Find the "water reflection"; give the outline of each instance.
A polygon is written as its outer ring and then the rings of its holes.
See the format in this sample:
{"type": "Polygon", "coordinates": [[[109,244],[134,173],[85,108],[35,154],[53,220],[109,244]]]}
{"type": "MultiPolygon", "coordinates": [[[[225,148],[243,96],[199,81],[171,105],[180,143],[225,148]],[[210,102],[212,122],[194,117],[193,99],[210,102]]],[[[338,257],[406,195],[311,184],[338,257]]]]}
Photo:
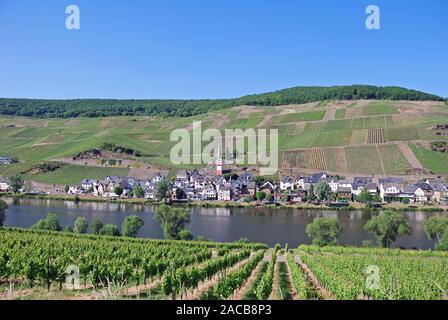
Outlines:
{"type": "MultiPolygon", "coordinates": [[[[365,223],[375,214],[370,211],[352,211],[342,212],[330,210],[311,210],[264,208],[192,208],[192,222],[188,227],[195,236],[202,236],[217,241],[235,241],[243,237],[254,241],[266,243],[272,245],[279,243],[284,244],[288,243],[290,247],[311,243],[305,231],[307,225],[317,217],[326,217],[337,218],[343,227],[340,242],[347,245],[362,245],[363,240],[374,240],[372,236],[364,230],[365,223]]],[[[153,219],[155,210],[155,206],[148,206],[106,203],[91,203],[24,199],[7,201],[9,206],[4,222],[6,226],[30,227],[51,212],[57,214],[63,226],[72,224],[77,217],[86,217],[90,223],[99,218],[105,223],[112,223],[120,226],[125,218],[130,215],[139,215],[144,221],[145,225],[139,235],[140,237],[163,238],[163,233],[158,222],[153,219]]],[[[434,214],[421,212],[405,212],[413,229],[412,235],[400,238],[395,245],[399,247],[428,249],[434,247],[434,242],[428,239],[424,232],[423,225],[425,220],[434,214]]]]}

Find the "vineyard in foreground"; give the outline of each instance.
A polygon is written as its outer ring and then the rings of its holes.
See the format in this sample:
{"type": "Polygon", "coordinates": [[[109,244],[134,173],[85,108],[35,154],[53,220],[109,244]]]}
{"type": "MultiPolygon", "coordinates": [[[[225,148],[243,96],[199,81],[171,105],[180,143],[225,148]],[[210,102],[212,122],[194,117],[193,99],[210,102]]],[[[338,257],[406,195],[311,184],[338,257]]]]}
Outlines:
{"type": "Polygon", "coordinates": [[[375,299],[445,299],[448,286],[448,254],[437,252],[347,248],[302,246],[295,250],[270,249],[263,244],[238,243],[188,242],[105,237],[2,228],[0,232],[0,299],[127,299],[242,300],[375,299]],[[71,291],[66,288],[66,279],[75,268],[79,268],[80,290],[71,291]]]}

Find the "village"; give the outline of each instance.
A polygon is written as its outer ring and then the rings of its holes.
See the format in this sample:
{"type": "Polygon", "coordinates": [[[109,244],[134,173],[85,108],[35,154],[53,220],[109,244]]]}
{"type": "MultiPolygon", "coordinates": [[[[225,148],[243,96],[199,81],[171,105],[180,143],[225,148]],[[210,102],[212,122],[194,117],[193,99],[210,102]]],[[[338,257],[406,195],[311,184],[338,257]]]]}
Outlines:
{"type": "MultiPolygon", "coordinates": [[[[448,183],[441,179],[423,179],[419,182],[412,184],[406,183],[403,177],[378,178],[371,176],[362,176],[349,179],[339,176],[333,176],[321,171],[310,175],[285,175],[277,180],[259,176],[247,169],[237,173],[230,170],[225,170],[220,162],[214,169],[207,168],[190,170],[178,170],[174,178],[169,179],[163,172],[156,172],[151,178],[141,179],[130,177],[108,176],[101,180],[87,179],[80,181],[80,185],[68,186],[58,192],[79,197],[98,197],[107,200],[142,198],[151,201],[161,200],[157,193],[157,185],[163,182],[167,190],[165,198],[173,202],[241,202],[250,203],[255,201],[259,203],[270,204],[322,203],[337,207],[349,206],[352,202],[359,202],[378,205],[390,203],[437,205],[444,206],[448,205],[448,183]]],[[[8,179],[0,177],[0,193],[11,191],[8,179]]]]}

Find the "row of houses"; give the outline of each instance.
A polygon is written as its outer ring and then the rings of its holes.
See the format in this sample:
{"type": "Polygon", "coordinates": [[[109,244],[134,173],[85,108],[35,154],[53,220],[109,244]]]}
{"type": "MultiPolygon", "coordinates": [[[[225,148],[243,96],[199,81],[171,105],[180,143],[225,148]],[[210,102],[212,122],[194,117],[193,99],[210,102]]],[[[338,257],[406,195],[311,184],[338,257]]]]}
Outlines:
{"type": "Polygon", "coordinates": [[[108,176],[101,180],[89,179],[83,180],[80,185],[68,187],[68,193],[74,195],[92,195],[98,197],[113,198],[124,197],[128,197],[134,189],[139,185],[144,192],[147,199],[154,199],[156,184],[167,178],[161,173],[157,173],[150,179],[138,179],[131,177],[108,176]],[[118,195],[116,191],[118,187],[122,190],[122,194],[118,195]]]}
{"type": "MultiPolygon", "coordinates": [[[[229,174],[224,176],[217,173],[204,170],[179,170],[174,180],[170,181],[171,197],[174,200],[209,201],[230,201],[255,200],[258,191],[264,192],[270,201],[284,201],[301,202],[306,201],[308,192],[322,182],[327,183],[336,199],[341,200],[352,201],[365,190],[372,196],[378,195],[382,202],[403,202],[416,203],[433,202],[448,204],[448,182],[427,180],[414,184],[406,184],[402,178],[390,178],[356,177],[352,179],[342,179],[336,176],[330,176],[323,172],[318,172],[312,175],[284,176],[280,181],[268,182],[263,182],[248,171],[241,174],[229,174]]],[[[151,179],[138,179],[131,177],[108,176],[101,180],[87,179],[82,181],[80,185],[68,187],[68,193],[75,195],[88,195],[108,198],[129,197],[138,185],[144,192],[144,198],[154,200],[156,197],[156,185],[160,182],[167,179],[162,173],[156,173],[151,179]],[[117,186],[121,189],[120,195],[116,194],[117,186]]],[[[0,192],[5,192],[9,188],[7,180],[0,178],[0,192]]]]}
{"type": "Polygon", "coordinates": [[[280,183],[280,190],[284,191],[303,190],[307,191],[311,189],[311,186],[315,186],[322,181],[327,182],[333,193],[337,194],[337,199],[345,199],[349,201],[354,199],[364,191],[372,195],[378,194],[383,202],[402,202],[407,200],[411,203],[418,202],[431,202],[448,203],[448,183],[441,181],[435,181],[427,180],[414,184],[408,184],[404,182],[403,178],[380,178],[375,183],[373,177],[356,177],[350,180],[327,176],[323,171],[310,176],[302,176],[294,177],[290,176],[284,177],[280,183]]]}
{"type": "Polygon", "coordinates": [[[0,178],[0,192],[7,192],[9,189],[9,185],[8,180],[1,177],[0,178]]]}
{"type": "MultiPolygon", "coordinates": [[[[253,199],[256,194],[257,187],[252,174],[246,173],[231,179],[213,173],[197,170],[190,171],[182,170],[177,172],[176,178],[170,182],[171,196],[173,200],[209,201],[217,200],[222,201],[232,201],[247,198],[253,199]]],[[[149,179],[140,180],[130,177],[126,177],[108,176],[101,180],[87,179],[82,181],[80,185],[69,187],[68,193],[74,195],[85,195],[98,196],[110,198],[128,197],[138,185],[144,190],[144,198],[152,200],[156,198],[156,184],[167,178],[163,174],[158,173],[149,179]],[[124,192],[120,196],[115,193],[117,186],[124,192]]]]}
{"type": "Polygon", "coordinates": [[[247,172],[240,175],[229,175],[225,177],[219,174],[196,170],[190,171],[182,170],[177,172],[176,178],[173,183],[172,188],[172,197],[176,200],[184,200],[177,197],[180,195],[185,199],[200,201],[211,201],[215,200],[222,201],[237,201],[243,199],[252,199],[256,196],[257,186],[253,174],[247,172]]]}
{"type": "MultiPolygon", "coordinates": [[[[441,181],[432,181],[428,180],[415,184],[406,184],[402,178],[380,178],[375,181],[373,177],[356,177],[350,180],[328,175],[324,172],[318,172],[309,176],[286,176],[277,182],[267,182],[257,183],[255,178],[250,172],[245,172],[239,175],[231,174],[225,176],[203,170],[181,170],[176,173],[176,178],[170,182],[171,188],[171,199],[176,200],[209,201],[238,201],[248,199],[253,201],[258,191],[264,192],[273,201],[288,201],[299,202],[306,201],[308,193],[321,182],[327,183],[332,192],[338,200],[352,201],[365,190],[372,196],[378,195],[383,202],[407,201],[411,203],[420,202],[429,202],[448,203],[448,184],[441,181]]],[[[153,178],[146,180],[138,180],[134,178],[106,177],[103,181],[93,180],[84,180],[80,186],[70,188],[69,193],[79,195],[90,194],[96,196],[119,197],[113,192],[118,185],[123,191],[122,197],[126,197],[131,193],[135,186],[140,185],[145,192],[145,199],[155,199],[155,192],[156,184],[167,178],[159,172],[153,178]]]]}
{"type": "Polygon", "coordinates": [[[441,181],[432,181],[428,180],[415,184],[405,184],[401,178],[391,178],[387,179],[380,179],[380,195],[384,202],[402,201],[406,199],[410,202],[436,202],[448,204],[448,184],[441,181]]]}

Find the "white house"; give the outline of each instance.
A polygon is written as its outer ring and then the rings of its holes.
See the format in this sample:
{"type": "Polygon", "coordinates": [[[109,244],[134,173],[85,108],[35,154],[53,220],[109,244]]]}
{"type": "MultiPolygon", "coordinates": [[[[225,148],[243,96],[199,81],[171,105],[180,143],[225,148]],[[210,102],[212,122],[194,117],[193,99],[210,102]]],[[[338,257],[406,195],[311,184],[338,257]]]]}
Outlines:
{"type": "Polygon", "coordinates": [[[155,195],[155,190],[153,189],[149,189],[149,188],[145,190],[145,198],[150,200],[154,200],[156,198],[155,195]]]}
{"type": "Polygon", "coordinates": [[[231,201],[231,188],[227,186],[222,186],[219,188],[218,195],[218,200],[221,201],[231,201]]]}
{"type": "Polygon", "coordinates": [[[333,193],[336,193],[338,189],[339,185],[339,182],[333,179],[331,179],[328,183],[328,184],[330,187],[333,193]]]}
{"type": "Polygon", "coordinates": [[[197,190],[203,190],[205,188],[206,184],[203,178],[199,179],[198,179],[194,181],[194,189],[197,190]]]}
{"type": "Polygon", "coordinates": [[[217,196],[217,193],[215,187],[211,184],[209,184],[204,188],[203,193],[203,198],[206,200],[216,200],[217,196]]]}
{"type": "Polygon", "coordinates": [[[96,196],[102,196],[104,193],[106,191],[104,186],[102,185],[104,184],[99,184],[93,187],[93,195],[96,196]]]}
{"type": "Polygon", "coordinates": [[[184,181],[188,181],[190,176],[188,172],[189,171],[183,170],[179,170],[177,173],[176,179],[179,180],[184,181]]]}
{"type": "Polygon", "coordinates": [[[280,183],[280,189],[281,191],[294,190],[295,185],[295,181],[293,177],[285,176],[280,183]]]}
{"type": "Polygon", "coordinates": [[[99,183],[99,181],[97,180],[87,180],[87,179],[82,181],[81,186],[86,190],[90,190],[92,187],[92,189],[98,185],[99,183]]]}
{"type": "Polygon", "coordinates": [[[8,191],[9,187],[8,181],[6,179],[0,178],[0,192],[4,192],[8,191]]]}
{"type": "Polygon", "coordinates": [[[401,189],[399,185],[392,183],[382,183],[380,186],[380,196],[383,201],[388,198],[394,198],[398,197],[401,192],[401,189]]]}
{"type": "Polygon", "coordinates": [[[448,199],[448,185],[444,183],[440,182],[433,182],[435,183],[430,183],[431,187],[433,188],[434,192],[432,199],[433,200],[439,202],[443,202],[444,199],[448,199]]]}
{"type": "Polygon", "coordinates": [[[304,190],[309,190],[311,185],[311,179],[308,177],[300,177],[297,182],[298,188],[304,190]]]}
{"type": "Polygon", "coordinates": [[[414,193],[415,194],[415,198],[417,202],[426,202],[430,199],[428,199],[424,190],[421,189],[423,188],[418,187],[414,193]]]}
{"type": "Polygon", "coordinates": [[[156,173],[153,177],[151,181],[152,181],[152,183],[156,184],[164,180],[165,180],[165,176],[162,173],[158,172],[160,173],[156,173]]]}
{"type": "Polygon", "coordinates": [[[356,196],[360,195],[363,191],[364,190],[366,190],[366,186],[362,185],[356,185],[356,187],[355,185],[353,189],[352,187],[352,193],[355,197],[356,196]]]}
{"type": "Polygon", "coordinates": [[[368,192],[372,195],[374,195],[378,193],[378,187],[376,183],[370,183],[368,184],[367,184],[366,188],[368,192]]]}
{"type": "MultiPolygon", "coordinates": [[[[416,202],[425,202],[428,200],[423,190],[417,185],[408,185],[404,190],[404,194],[407,195],[410,200],[414,200],[416,202]]],[[[401,197],[404,198],[404,196],[401,197]]]]}
{"type": "Polygon", "coordinates": [[[146,189],[155,190],[156,185],[157,184],[153,182],[148,180],[148,181],[145,182],[144,188],[146,189]]]}
{"type": "Polygon", "coordinates": [[[68,192],[69,194],[78,195],[83,195],[87,193],[87,191],[81,186],[72,186],[74,187],[69,187],[69,191],[68,192]]]}
{"type": "Polygon", "coordinates": [[[108,192],[103,194],[103,198],[113,199],[117,199],[121,197],[116,194],[117,193],[112,192],[108,192]]]}
{"type": "Polygon", "coordinates": [[[178,188],[182,188],[182,187],[186,186],[186,180],[182,180],[176,179],[178,180],[175,180],[173,184],[174,184],[174,186],[178,188]]]}

